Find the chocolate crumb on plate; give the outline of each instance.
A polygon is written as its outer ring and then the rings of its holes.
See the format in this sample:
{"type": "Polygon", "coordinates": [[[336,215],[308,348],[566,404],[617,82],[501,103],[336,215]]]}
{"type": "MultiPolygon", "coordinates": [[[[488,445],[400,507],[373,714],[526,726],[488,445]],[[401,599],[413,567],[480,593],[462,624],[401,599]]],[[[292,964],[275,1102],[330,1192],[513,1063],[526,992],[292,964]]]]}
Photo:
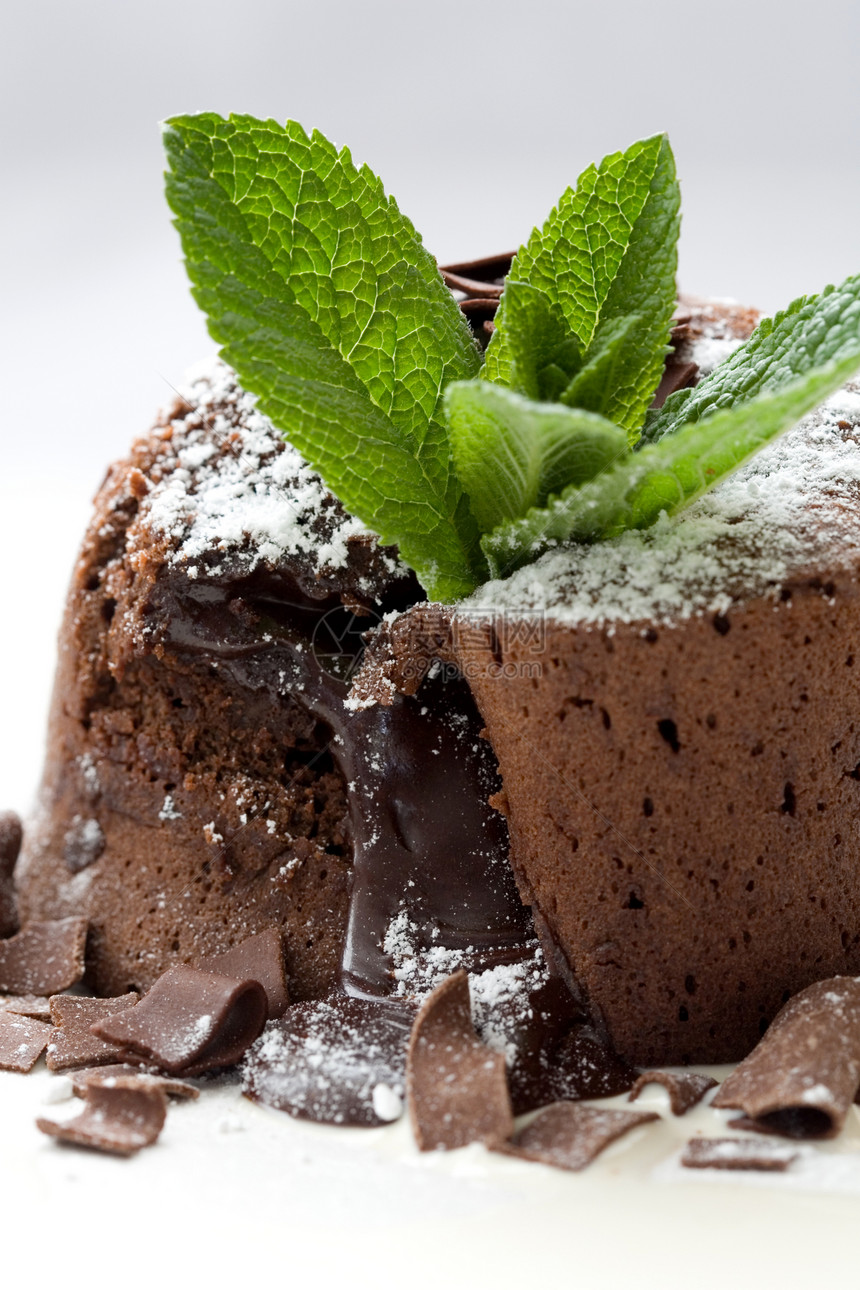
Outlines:
{"type": "Polygon", "coordinates": [[[135,1081],[142,1087],[156,1086],[162,1089],[168,1098],[174,1098],[182,1100],[196,1100],[199,1096],[199,1089],[188,1082],[147,1071],[135,1066],[120,1063],[77,1070],[70,1074],[71,1090],[76,1097],[85,1098],[87,1089],[95,1085],[112,1085],[120,1078],[126,1081],[135,1081]]]}
{"type": "Polygon", "coordinates": [[[405,1093],[407,1047],[416,1009],[412,1004],[398,1000],[370,1000],[334,995],[325,1000],[294,1004],[280,1021],[269,1024],[246,1056],[243,1069],[244,1093],[254,1100],[297,1117],[335,1125],[375,1127],[400,1117],[405,1093]]]}
{"type": "Polygon", "coordinates": [[[740,1110],[761,1129],[795,1138],[831,1138],[839,1133],[860,1086],[860,980],[849,977],[837,977],[814,984],[796,995],[782,1008],[755,1049],[725,1080],[711,1104],[715,1107],[740,1110]]]}
{"type": "Polygon", "coordinates": [[[0,813],[0,937],[11,937],[18,929],[17,905],[13,877],[14,868],[21,848],[23,833],[20,817],[14,812],[5,811],[0,813]]]}
{"type": "Polygon", "coordinates": [[[140,995],[133,991],[124,995],[103,999],[66,995],[57,995],[50,999],[51,1017],[54,1027],[47,1052],[47,1063],[50,1070],[58,1072],[70,1069],[117,1062],[119,1050],[116,1046],[94,1036],[91,1030],[93,1023],[129,1009],[137,1004],[140,995]]]}
{"type": "Polygon", "coordinates": [[[639,1075],[629,1094],[628,1101],[635,1101],[646,1086],[654,1083],[662,1085],[669,1093],[671,1111],[676,1116],[682,1116],[700,1101],[710,1089],[717,1086],[717,1081],[711,1077],[693,1072],[673,1072],[661,1070],[649,1070],[639,1075]]]}
{"type": "Polygon", "coordinates": [[[42,1117],[35,1122],[40,1131],[67,1144],[87,1147],[113,1154],[128,1156],[157,1141],[166,1117],[166,1098],[164,1090],[155,1085],[143,1085],[138,1078],[128,1079],[119,1076],[112,1084],[90,1086],[86,1093],[86,1105],[80,1115],[62,1124],[42,1117]]]}
{"type": "Polygon", "coordinates": [[[53,921],[31,922],[9,939],[0,940],[0,991],[5,993],[50,995],[59,993],[80,981],[84,973],[84,956],[88,924],[85,918],[72,917],[53,921]]]}
{"type": "Polygon", "coordinates": [[[47,1046],[51,1033],[51,1027],[43,1022],[28,1017],[0,1012],[0,1070],[25,1073],[31,1070],[47,1046]]]}
{"type": "Polygon", "coordinates": [[[712,1139],[695,1138],[690,1140],[680,1158],[680,1164],[686,1168],[783,1172],[797,1159],[797,1152],[784,1145],[767,1142],[752,1142],[743,1139],[729,1138],[712,1139]]]}
{"type": "Polygon", "coordinates": [[[595,1107],[576,1102],[560,1101],[545,1108],[537,1114],[530,1124],[516,1133],[509,1141],[496,1145],[494,1149],[505,1154],[571,1171],[580,1171],[588,1165],[606,1148],[634,1128],[661,1119],[656,1113],[595,1107]]]}
{"type": "Polygon", "coordinates": [[[159,978],[135,1008],[95,1023],[92,1033],[120,1047],[124,1061],[151,1062],[168,1074],[196,1074],[210,1069],[233,1065],[260,1034],[266,1022],[268,1002],[264,987],[256,980],[239,981],[216,972],[202,971],[184,965],[171,968],[159,978]]]}
{"type": "Polygon", "coordinates": [[[0,996],[0,1012],[7,1012],[47,1022],[52,1021],[50,1005],[50,1000],[47,996],[28,994],[24,995],[16,995],[0,996]]]}
{"type": "Polygon", "coordinates": [[[275,928],[269,928],[247,938],[227,951],[200,959],[195,965],[198,969],[218,973],[240,981],[252,979],[258,981],[266,992],[269,1020],[281,1018],[290,1004],[284,963],[282,936],[275,928]]]}
{"type": "Polygon", "coordinates": [[[476,1141],[490,1145],[506,1140],[514,1128],[504,1055],[493,1051],[479,1041],[472,1025],[468,975],[460,970],[444,980],[423,1002],[414,1023],[407,1056],[407,1086],[411,1121],[419,1150],[452,1150],[476,1141]]]}

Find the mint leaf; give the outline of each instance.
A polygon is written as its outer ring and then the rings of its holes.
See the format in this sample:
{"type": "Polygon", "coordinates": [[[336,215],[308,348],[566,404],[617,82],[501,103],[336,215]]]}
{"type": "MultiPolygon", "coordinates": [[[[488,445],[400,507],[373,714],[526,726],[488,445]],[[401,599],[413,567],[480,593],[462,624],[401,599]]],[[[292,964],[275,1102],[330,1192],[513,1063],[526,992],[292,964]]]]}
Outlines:
{"type": "Polygon", "coordinates": [[[462,595],[474,588],[480,559],[476,529],[451,462],[440,400],[446,383],[476,375],[481,361],[467,324],[414,229],[366,166],[356,169],[347,150],[338,151],[319,132],[309,136],[297,124],[206,114],[171,119],[165,129],[168,201],[175,214],[195,298],[208,315],[209,330],[246,389],[258,396],[260,407],[307,458],[347,508],[389,543],[397,543],[430,595],[445,599],[462,595]]]}
{"type": "Polygon", "coordinates": [[[559,401],[567,406],[582,408],[606,415],[614,408],[616,394],[623,377],[627,352],[636,332],[643,325],[640,315],[629,315],[610,320],[599,328],[585,358],[584,365],[574,376],[559,396],[559,401]]]}
{"type": "Polygon", "coordinates": [[[828,286],[819,295],[799,298],[773,318],[763,320],[749,339],[697,386],[671,395],[661,409],[648,415],[642,441],[652,443],[690,423],[710,415],[716,410],[734,405],[767,390],[775,390],[815,367],[854,351],[860,331],[860,274],[848,278],[838,287],[828,286]]]}
{"type": "Polygon", "coordinates": [[[580,351],[561,310],[544,291],[527,283],[508,279],[496,318],[496,328],[504,326],[510,354],[510,386],[535,401],[546,397],[542,375],[549,368],[554,375],[549,389],[554,393],[557,387],[556,370],[561,376],[561,389],[566,388],[571,377],[581,364],[580,351]]]}
{"type": "MultiPolygon", "coordinates": [[[[675,305],[676,248],[680,199],[672,154],[666,136],[660,135],[633,145],[626,152],[613,154],[581,174],[575,189],[568,189],[541,229],[536,230],[515,258],[509,277],[540,289],[559,307],[582,352],[591,345],[599,326],[626,315],[638,315],[641,323],[628,335],[619,363],[618,384],[603,411],[635,440],[661,374],[675,305]]],[[[512,385],[512,357],[504,310],[487,351],[483,376],[489,381],[512,385]]]]}
{"type": "Polygon", "coordinates": [[[663,511],[671,515],[690,503],[820,403],[860,367],[860,326],[856,326],[853,348],[846,347],[842,357],[813,370],[775,392],[765,392],[746,402],[717,412],[696,423],[690,423],[626,458],[623,462],[579,488],[569,487],[543,509],[533,509],[523,519],[502,525],[481,541],[494,577],[500,577],[535,559],[543,550],[562,540],[592,541],[613,537],[630,528],[645,528],[654,523],[663,511]]]}
{"type": "Polygon", "coordinates": [[[581,484],[629,453],[625,431],[591,412],[569,409],[557,404],[533,402],[501,386],[480,381],[457,382],[448,387],[445,399],[450,425],[450,437],[457,471],[470,500],[471,508],[482,532],[488,532],[504,521],[514,519],[546,501],[550,494],[572,484],[581,484]]]}

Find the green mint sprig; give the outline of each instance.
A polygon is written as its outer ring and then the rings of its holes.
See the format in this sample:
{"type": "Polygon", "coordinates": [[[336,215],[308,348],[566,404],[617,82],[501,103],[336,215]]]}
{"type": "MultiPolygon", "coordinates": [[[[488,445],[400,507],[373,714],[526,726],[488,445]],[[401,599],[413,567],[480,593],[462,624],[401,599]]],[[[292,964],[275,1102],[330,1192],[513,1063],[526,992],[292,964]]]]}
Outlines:
{"type": "MultiPolygon", "coordinates": [[[[673,157],[666,135],[657,135],[587,168],[514,258],[508,280],[538,288],[559,311],[583,355],[603,348],[602,330],[634,315],[636,324],[628,329],[619,359],[604,386],[603,406],[594,409],[625,428],[634,442],[661,376],[675,307],[680,198],[673,157]]],[[[507,385],[516,384],[516,355],[512,344],[505,291],[482,375],[485,379],[507,385]]]]}
{"type": "Polygon", "coordinates": [[[793,425],[847,380],[860,366],[860,342],[841,358],[816,368],[775,391],[764,392],[746,402],[719,411],[625,457],[581,486],[571,485],[541,508],[534,508],[520,518],[499,524],[482,542],[493,577],[499,577],[529,563],[551,546],[566,541],[592,542],[614,537],[628,529],[650,527],[664,513],[671,515],[686,507],[765,445],[793,425]]]}
{"type": "Polygon", "coordinates": [[[310,461],[347,508],[400,550],[433,597],[455,598],[472,590],[480,573],[477,530],[452,465],[441,408],[443,390],[450,381],[477,376],[481,357],[467,324],[415,230],[367,167],[356,169],[347,150],[339,152],[318,133],[308,136],[299,125],[206,114],[167,121],[164,137],[168,160],[167,198],[175,214],[195,298],[208,317],[209,330],[245,388],[257,396],[260,407],[310,461]]]}
{"type": "Polygon", "coordinates": [[[821,401],[860,366],[860,277],[801,301],[761,324],[749,341],[697,387],[671,396],[662,409],[648,411],[664,367],[674,306],[679,197],[672,152],[664,135],[645,140],[588,168],[515,256],[484,363],[464,319],[417,234],[374,175],[319,135],[292,124],[203,114],[166,123],[167,197],[175,214],[195,297],[208,315],[209,329],[243,384],[353,514],[399,550],[434,599],[457,599],[489,576],[502,576],[559,542],[600,540],[683,508],[821,401]]]}

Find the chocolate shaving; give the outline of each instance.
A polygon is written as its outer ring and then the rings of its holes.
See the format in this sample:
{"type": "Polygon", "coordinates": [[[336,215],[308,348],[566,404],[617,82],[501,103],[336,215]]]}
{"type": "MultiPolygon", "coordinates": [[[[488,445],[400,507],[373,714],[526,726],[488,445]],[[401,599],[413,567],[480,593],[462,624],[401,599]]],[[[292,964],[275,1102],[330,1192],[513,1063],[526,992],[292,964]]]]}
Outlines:
{"type": "Polygon", "coordinates": [[[635,1101],[646,1086],[650,1084],[660,1084],[668,1091],[672,1113],[676,1116],[681,1116],[698,1103],[710,1089],[717,1085],[717,1081],[709,1076],[688,1072],[676,1073],[660,1070],[649,1070],[639,1075],[629,1095],[628,1101],[635,1101]]]}
{"type": "Polygon", "coordinates": [[[405,1093],[407,1047],[416,1009],[411,1004],[394,1000],[367,1000],[336,995],[324,1000],[294,1004],[280,1021],[269,1025],[248,1053],[243,1068],[245,1093],[256,1101],[298,1117],[322,1123],[356,1126],[378,1126],[396,1118],[405,1093]]]}
{"type": "Polygon", "coordinates": [[[0,1013],[0,1070],[4,1070],[25,1073],[31,1070],[48,1044],[51,1033],[51,1027],[43,1022],[30,1018],[7,1013],[0,1013]]]}
{"type": "Polygon", "coordinates": [[[154,1086],[162,1089],[166,1096],[184,1100],[196,1100],[199,1096],[199,1089],[187,1082],[146,1071],[128,1064],[114,1064],[106,1066],[96,1067],[73,1071],[70,1078],[74,1095],[85,1099],[87,1089],[95,1085],[112,1085],[120,1078],[126,1082],[135,1081],[141,1088],[154,1086]]]}
{"type": "Polygon", "coordinates": [[[125,995],[104,999],[63,995],[54,996],[50,1001],[51,1015],[54,1026],[48,1049],[47,1062],[49,1069],[55,1072],[116,1062],[120,1050],[116,1046],[94,1036],[90,1027],[96,1022],[123,1012],[137,1004],[139,996],[135,991],[125,995]]]}
{"type": "Polygon", "coordinates": [[[663,373],[651,404],[652,408],[661,408],[669,396],[679,390],[695,385],[699,369],[695,362],[681,360],[670,353],[666,359],[663,373]]]}
{"type": "Polygon", "coordinates": [[[509,1141],[496,1147],[502,1153],[572,1171],[583,1170],[608,1146],[634,1128],[660,1119],[656,1113],[597,1108],[574,1102],[560,1101],[539,1112],[532,1122],[509,1141]]]}
{"type": "Polygon", "coordinates": [[[84,955],[88,924],[83,918],[67,918],[62,920],[29,923],[13,937],[0,942],[0,991],[5,993],[50,995],[57,994],[79,981],[84,973],[84,955]]]}
{"type": "Polygon", "coordinates": [[[49,998],[45,996],[28,994],[20,995],[0,996],[0,1012],[5,1012],[33,1018],[38,1020],[50,1022],[52,1018],[49,998]]]}
{"type": "Polygon", "coordinates": [[[740,1116],[728,1121],[728,1127],[747,1132],[752,1132],[760,1134],[773,1135],[775,1131],[762,1122],[754,1120],[747,1116],[740,1116]]]}
{"type": "Polygon", "coordinates": [[[504,280],[510,269],[514,253],[504,254],[440,267],[439,271],[449,289],[463,292],[468,297],[491,297],[497,300],[501,296],[504,280]]]}
{"type": "Polygon", "coordinates": [[[687,1168],[784,1172],[797,1159],[797,1153],[786,1146],[763,1142],[752,1142],[734,1138],[708,1139],[695,1137],[687,1145],[680,1159],[681,1165],[687,1168]]]}
{"type": "Polygon", "coordinates": [[[414,1022],[407,1057],[407,1084],[411,1121],[419,1150],[452,1150],[476,1141],[493,1144],[506,1140],[513,1130],[513,1117],[507,1085],[504,1056],[486,1047],[477,1039],[472,1025],[468,976],[462,970],[445,979],[424,1001],[414,1022]]]}
{"type": "Polygon", "coordinates": [[[170,969],[159,978],[134,1009],[94,1024],[93,1033],[119,1047],[125,1060],[135,1062],[148,1061],[170,1074],[196,1074],[213,1068],[233,1065],[260,1034],[266,1022],[268,1003],[264,987],[256,980],[237,981],[222,974],[181,965],[170,969]]]}
{"type": "Polygon", "coordinates": [[[85,1110],[77,1117],[62,1124],[40,1117],[36,1122],[40,1131],[67,1144],[87,1147],[113,1154],[129,1156],[157,1140],[166,1119],[166,1097],[163,1089],[153,1084],[145,1086],[137,1076],[130,1079],[119,1077],[110,1085],[92,1085],[87,1089],[85,1110]]]}
{"type": "Polygon", "coordinates": [[[266,993],[268,1004],[268,1020],[281,1018],[290,1004],[284,964],[282,937],[276,929],[268,928],[224,952],[201,959],[195,965],[201,970],[219,973],[239,981],[252,980],[259,981],[266,993]]]}
{"type": "Polygon", "coordinates": [[[0,812],[0,937],[4,938],[12,936],[18,929],[17,907],[13,877],[13,873],[22,843],[22,825],[19,816],[13,812],[0,812]]]}
{"type": "Polygon", "coordinates": [[[711,1105],[740,1110],[764,1129],[793,1138],[832,1138],[839,1133],[860,1086],[860,979],[838,977],[812,985],[791,999],[777,1015],[759,1044],[722,1084],[711,1105]]]}

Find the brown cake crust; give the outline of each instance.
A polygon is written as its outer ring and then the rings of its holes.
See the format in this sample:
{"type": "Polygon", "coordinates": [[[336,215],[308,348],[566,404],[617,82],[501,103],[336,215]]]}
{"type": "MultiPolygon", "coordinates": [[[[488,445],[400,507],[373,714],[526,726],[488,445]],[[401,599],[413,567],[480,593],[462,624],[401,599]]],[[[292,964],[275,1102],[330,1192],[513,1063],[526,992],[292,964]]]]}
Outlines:
{"type": "Polygon", "coordinates": [[[780,600],[758,596],[724,614],[702,615],[658,628],[638,622],[591,629],[547,621],[539,654],[531,637],[505,628],[499,619],[460,623],[441,607],[418,607],[382,633],[358,680],[358,693],[384,700],[392,689],[414,690],[431,658],[444,658],[467,675],[499,762],[504,788],[494,801],[508,819],[513,866],[523,900],[535,908],[548,956],[573,976],[587,1006],[618,1052],[635,1064],[738,1061],[751,1049],[786,999],[817,979],[860,972],[860,851],[855,824],[860,806],[860,595],[856,574],[848,570],[825,584],[816,576],[799,577],[784,586],[780,600]]]}
{"type": "Polygon", "coordinates": [[[855,824],[860,806],[860,656],[857,652],[860,606],[856,578],[842,575],[824,588],[817,578],[792,584],[781,602],[758,599],[722,617],[699,617],[673,628],[643,630],[640,624],[575,632],[549,623],[542,678],[511,675],[535,659],[515,644],[472,652],[471,683],[500,763],[515,867],[524,900],[537,905],[589,1001],[620,1052],[636,1064],[738,1060],[748,1052],[786,999],[816,979],[860,972],[860,855],[855,824]],[[493,679],[499,656],[510,680],[493,679]]]}
{"type": "MultiPolygon", "coordinates": [[[[328,737],[300,703],[284,692],[274,702],[259,677],[247,681],[192,640],[175,639],[189,587],[188,561],[177,557],[177,539],[154,529],[146,507],[151,490],[177,470],[186,421],[196,426],[196,440],[224,457],[242,450],[242,441],[215,427],[215,415],[237,418],[231,407],[210,409],[202,425],[190,404],[178,404],[106,476],[75,568],[62,627],[43,784],[16,873],[23,920],[84,913],[90,921],[87,982],[101,995],[146,989],[166,968],[179,961],[221,951],[269,925],[282,930],[291,992],[296,999],[324,994],[336,980],[346,919],[349,862],[344,784],[326,749],[328,737]]],[[[216,611],[249,668],[266,666],[265,632],[246,588],[261,580],[287,585],[294,600],[318,597],[321,605],[372,603],[410,580],[375,540],[350,535],[343,567],[318,569],[306,553],[256,563],[251,574],[246,552],[213,549],[197,563],[194,594],[218,596],[216,611]]],[[[323,542],[345,514],[330,495],[316,520],[323,542]]],[[[199,625],[185,623],[192,638],[199,625]]]]}

